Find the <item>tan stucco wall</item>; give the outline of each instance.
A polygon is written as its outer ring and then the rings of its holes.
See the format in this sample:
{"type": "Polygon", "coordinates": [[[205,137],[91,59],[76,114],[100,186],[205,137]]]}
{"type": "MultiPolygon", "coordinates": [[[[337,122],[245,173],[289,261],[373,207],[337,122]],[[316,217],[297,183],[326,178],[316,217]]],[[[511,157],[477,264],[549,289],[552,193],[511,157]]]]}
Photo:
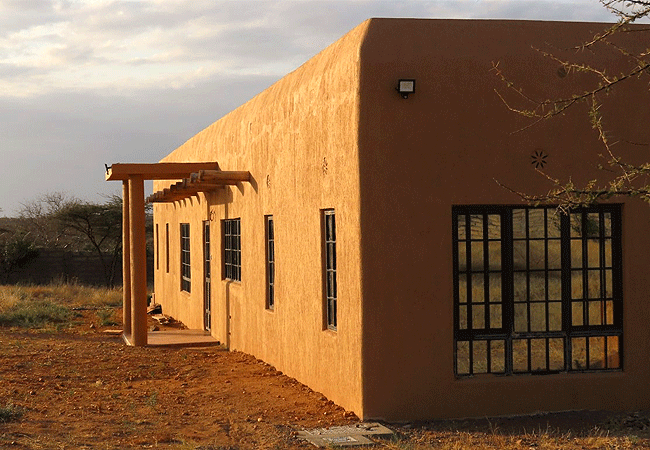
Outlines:
{"type": "MultiPolygon", "coordinates": [[[[548,155],[547,173],[565,180],[570,175],[579,183],[604,174],[595,168],[602,150],[581,106],[554,120],[539,124],[521,133],[512,133],[528,123],[507,109],[493,89],[506,90],[492,70],[492,61],[530,93],[543,99],[565,93],[579,85],[557,75],[558,64],[544,59],[530,47],[543,47],[546,41],[562,49],[592,36],[604,25],[530,22],[380,19],[371,21],[361,52],[361,98],[359,130],[364,327],[363,335],[364,417],[398,420],[514,414],[548,410],[647,408],[650,397],[650,373],[647,369],[647,357],[650,353],[647,267],[650,244],[648,205],[639,200],[626,201],[623,209],[624,371],[616,373],[533,376],[483,376],[456,380],[453,371],[452,205],[521,203],[519,197],[498,186],[495,180],[526,193],[544,193],[552,186],[531,166],[532,151],[542,148],[548,155]],[[394,90],[399,78],[416,78],[416,92],[405,101],[394,90]]],[[[629,105],[650,104],[644,83],[636,83],[637,92],[624,88],[611,94],[605,107],[616,114],[606,118],[606,126],[613,139],[624,138],[634,142],[650,142],[648,108],[630,110],[629,105]]],[[[644,160],[648,147],[617,145],[615,151],[633,161],[644,160]]]]}
{"type": "MultiPolygon", "coordinates": [[[[156,300],[163,305],[163,311],[193,328],[203,328],[202,241],[201,221],[211,219],[212,263],[212,334],[231,348],[255,355],[348,409],[361,411],[361,273],[358,249],[360,245],[357,128],[358,119],[359,45],[368,25],[362,24],[291,74],[195,136],[167,157],[163,161],[218,161],[222,170],[249,170],[253,176],[252,182],[175,203],[154,205],[154,218],[163,244],[165,224],[170,223],[170,274],[165,273],[164,248],[159,249],[162,258],[155,282],[156,300]],[[320,210],[327,208],[336,209],[338,269],[338,328],[336,332],[324,330],[320,210]],[[221,279],[221,219],[241,217],[242,237],[242,283],[227,282],[221,279]],[[273,214],[275,225],[276,278],[275,311],[265,310],[265,250],[264,217],[273,214]],[[179,225],[182,221],[191,223],[192,293],[180,292],[180,248],[179,225]]],[[[166,183],[155,183],[155,190],[166,187],[166,183]]]]}

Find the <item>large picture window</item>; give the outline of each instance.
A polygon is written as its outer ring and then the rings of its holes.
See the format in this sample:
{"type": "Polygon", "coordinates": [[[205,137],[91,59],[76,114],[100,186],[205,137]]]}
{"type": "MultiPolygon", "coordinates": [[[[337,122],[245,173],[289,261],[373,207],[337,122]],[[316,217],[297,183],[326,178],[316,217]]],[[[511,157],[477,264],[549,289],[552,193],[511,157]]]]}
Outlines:
{"type": "Polygon", "coordinates": [[[241,227],[240,218],[228,219],[223,221],[223,235],[224,239],[223,243],[224,255],[224,278],[228,280],[237,281],[241,281],[241,227]]]}
{"type": "Polygon", "coordinates": [[[181,259],[181,291],[191,292],[191,287],[190,244],[190,227],[189,223],[180,223],[180,237],[181,259]]]}
{"type": "Polygon", "coordinates": [[[455,372],[458,377],[485,373],[504,374],[615,370],[621,367],[622,310],[621,261],[621,209],[619,205],[601,205],[561,214],[553,207],[458,206],[453,208],[454,318],[455,342],[455,372]]]}

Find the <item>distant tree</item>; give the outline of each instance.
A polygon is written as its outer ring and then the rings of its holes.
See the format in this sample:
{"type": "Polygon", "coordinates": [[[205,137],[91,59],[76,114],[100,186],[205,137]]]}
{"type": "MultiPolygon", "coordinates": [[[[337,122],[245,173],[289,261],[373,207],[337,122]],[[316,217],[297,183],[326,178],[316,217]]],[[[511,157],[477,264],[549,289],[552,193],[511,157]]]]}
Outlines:
{"type": "MultiPolygon", "coordinates": [[[[591,123],[604,149],[604,163],[599,167],[608,173],[602,180],[594,179],[582,186],[577,186],[570,180],[559,180],[539,170],[554,185],[546,195],[532,195],[512,190],[531,203],[558,203],[563,208],[588,205],[598,201],[616,196],[637,197],[650,203],[650,162],[638,165],[628,163],[615,153],[614,143],[605,125],[606,120],[601,112],[601,107],[608,93],[625,83],[643,83],[644,89],[648,89],[650,72],[650,50],[647,45],[640,51],[625,46],[616,37],[625,33],[646,33],[650,38],[650,27],[631,26],[634,22],[650,16],[650,0],[600,0],[601,4],[618,17],[618,22],[573,48],[573,55],[594,53],[613,50],[620,53],[628,63],[623,72],[607,67],[597,67],[577,59],[563,58],[552,52],[540,50],[541,55],[560,64],[561,77],[579,73],[591,75],[590,85],[585,85],[583,89],[564,98],[536,99],[528,95],[523,87],[512,82],[507,76],[506,69],[494,63],[494,70],[503,81],[508,90],[515,92],[518,100],[512,101],[499,94],[509,109],[532,120],[526,128],[561,115],[568,109],[580,104],[587,105],[587,118],[591,123]]],[[[637,108],[650,108],[649,104],[638,104],[637,108]]],[[[632,115],[635,107],[630,106],[629,110],[632,115]]]]}
{"type": "Polygon", "coordinates": [[[27,233],[3,232],[0,236],[0,278],[4,284],[6,283],[10,274],[23,267],[38,255],[38,251],[34,242],[27,233]]]}
{"type": "Polygon", "coordinates": [[[50,248],[69,248],[71,245],[70,239],[66,239],[66,233],[61,228],[55,218],[56,214],[65,207],[78,201],[77,199],[71,198],[60,192],[44,194],[37,198],[21,204],[21,208],[18,213],[20,221],[20,226],[21,230],[28,232],[34,237],[35,242],[39,247],[50,248]]]}
{"type": "Polygon", "coordinates": [[[106,285],[112,287],[115,283],[116,271],[121,261],[122,243],[122,199],[118,196],[112,196],[105,202],[101,204],[77,200],[69,201],[55,211],[51,216],[56,222],[60,230],[68,235],[76,237],[79,242],[78,248],[85,246],[98,255],[104,271],[106,285]]]}

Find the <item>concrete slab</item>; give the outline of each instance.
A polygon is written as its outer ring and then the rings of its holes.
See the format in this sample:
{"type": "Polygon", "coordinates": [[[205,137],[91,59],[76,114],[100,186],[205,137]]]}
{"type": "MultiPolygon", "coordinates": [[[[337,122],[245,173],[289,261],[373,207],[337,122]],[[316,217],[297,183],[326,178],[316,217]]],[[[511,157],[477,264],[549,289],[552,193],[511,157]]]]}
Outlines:
{"type": "Polygon", "coordinates": [[[369,439],[370,436],[374,437],[389,438],[395,434],[390,429],[378,423],[361,423],[355,425],[334,427],[300,431],[296,434],[300,439],[304,439],[316,447],[327,447],[336,446],[341,447],[371,445],[376,443],[369,439]]]}
{"type": "Polygon", "coordinates": [[[220,345],[220,342],[218,341],[207,332],[200,330],[161,330],[159,331],[149,331],[147,346],[185,347],[193,347],[216,346],[220,345]]]}

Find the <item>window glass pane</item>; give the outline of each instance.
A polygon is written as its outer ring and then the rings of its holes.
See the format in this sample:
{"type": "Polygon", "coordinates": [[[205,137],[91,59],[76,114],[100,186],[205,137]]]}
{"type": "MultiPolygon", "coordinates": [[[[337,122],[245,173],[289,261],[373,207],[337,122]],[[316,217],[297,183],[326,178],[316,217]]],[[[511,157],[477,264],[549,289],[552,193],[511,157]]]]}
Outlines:
{"type": "Polygon", "coordinates": [[[471,269],[474,271],[482,271],[484,266],[483,245],[484,245],[482,241],[477,242],[472,242],[471,245],[472,254],[471,255],[472,260],[471,263],[471,269]]]}
{"type": "Polygon", "coordinates": [[[488,245],[489,261],[489,265],[488,269],[493,271],[497,270],[501,270],[501,241],[490,241],[488,245]]]}
{"type": "Polygon", "coordinates": [[[561,302],[550,302],[548,305],[549,310],[549,314],[548,323],[549,331],[560,331],[562,328],[562,315],[561,302]]]}
{"type": "Polygon", "coordinates": [[[597,337],[589,337],[589,369],[598,369],[605,368],[606,355],[605,342],[605,337],[601,336],[597,337]]]}
{"type": "Polygon", "coordinates": [[[582,271],[576,271],[572,271],[571,290],[571,299],[583,299],[583,275],[582,271]]]}
{"type": "Polygon", "coordinates": [[[505,342],[501,340],[494,340],[490,342],[491,369],[491,373],[503,373],[505,370],[505,342]]]}
{"type": "Polygon", "coordinates": [[[499,303],[495,304],[493,303],[489,305],[490,311],[490,328],[494,328],[497,329],[502,328],[502,304],[499,303]]]}
{"type": "Polygon", "coordinates": [[[536,272],[530,274],[530,300],[546,300],[546,290],[544,273],[542,272],[540,273],[536,272]]]}
{"type": "Polygon", "coordinates": [[[477,374],[482,373],[487,373],[487,341],[473,341],[473,373],[477,374]]]}
{"type": "Polygon", "coordinates": [[[501,239],[501,217],[498,215],[491,214],[493,215],[488,215],[488,239],[501,239]]]}
{"type": "Polygon", "coordinates": [[[466,239],[466,216],[464,215],[459,215],[457,220],[458,240],[462,240],[466,239]]]}
{"type": "Polygon", "coordinates": [[[548,262],[548,270],[561,269],[561,240],[548,240],[548,254],[547,258],[548,262]]]}
{"type": "Polygon", "coordinates": [[[524,301],[528,299],[526,272],[516,272],[513,274],[514,290],[514,301],[524,301]]]}
{"type": "Polygon", "coordinates": [[[570,215],[570,237],[582,237],[582,213],[574,213],[570,215]]]}
{"type": "Polygon", "coordinates": [[[530,240],[529,243],[529,268],[532,270],[541,270],[545,269],[546,256],[545,243],[543,240],[530,240]]]}
{"type": "Polygon", "coordinates": [[[549,339],[549,370],[564,370],[564,341],[561,337],[556,339],[549,339]]]}
{"type": "Polygon", "coordinates": [[[612,243],[611,239],[607,239],[603,241],[604,249],[604,258],[603,265],[606,267],[611,267],[612,265],[612,243]]]}
{"type": "Polygon", "coordinates": [[[457,374],[462,375],[469,374],[469,342],[465,341],[458,341],[456,347],[456,354],[457,374]]]}
{"type": "Polygon", "coordinates": [[[572,348],[572,362],[571,366],[573,370],[587,370],[586,351],[586,338],[571,338],[572,348]]]}
{"type": "Polygon", "coordinates": [[[468,329],[467,314],[468,307],[465,305],[459,305],[459,328],[462,329],[468,329]]]}
{"type": "Polygon", "coordinates": [[[513,268],[516,270],[527,270],[527,256],[526,241],[513,241],[513,268]]]}
{"type": "Polygon", "coordinates": [[[548,300],[561,300],[561,271],[556,271],[550,272],[549,270],[548,275],[548,300]]]}
{"type": "Polygon", "coordinates": [[[501,273],[490,273],[489,277],[490,287],[489,291],[490,295],[489,302],[502,302],[502,292],[501,277],[501,273]]]}
{"type": "Polygon", "coordinates": [[[526,209],[515,209],[512,211],[513,229],[513,238],[518,239],[526,238],[526,209]]]}
{"type": "Polygon", "coordinates": [[[603,214],[603,217],[604,227],[603,232],[605,237],[611,237],[611,213],[607,212],[603,214]]]}
{"type": "Polygon", "coordinates": [[[473,304],[472,307],[472,329],[485,329],[485,309],[484,305],[480,304],[473,304]]]}
{"type": "Polygon", "coordinates": [[[515,303],[514,308],[514,332],[528,332],[528,303],[515,303]]]}
{"type": "Polygon", "coordinates": [[[459,274],[458,279],[459,277],[459,283],[458,287],[459,291],[459,303],[465,303],[468,301],[467,296],[467,275],[465,274],[459,274]]]}
{"type": "Polygon", "coordinates": [[[545,303],[530,303],[530,331],[546,331],[546,307],[545,303]]]}
{"type": "Polygon", "coordinates": [[[571,268],[581,268],[583,263],[582,258],[582,240],[571,239],[571,268]]]}
{"type": "Polygon", "coordinates": [[[472,276],[472,303],[481,303],[485,302],[485,291],[484,278],[483,274],[476,274],[472,276]]]}
{"type": "Polygon", "coordinates": [[[606,305],[604,301],[599,300],[588,302],[589,325],[604,325],[605,323],[606,305]]]}
{"type": "Polygon", "coordinates": [[[584,323],[583,308],[584,308],[582,300],[576,302],[572,302],[572,326],[582,326],[584,323]]]}
{"type": "Polygon", "coordinates": [[[601,263],[600,258],[600,242],[597,240],[587,240],[587,261],[588,267],[595,268],[600,267],[601,263]]]}
{"type": "Polygon", "coordinates": [[[547,234],[549,238],[556,238],[560,237],[561,225],[561,216],[556,210],[552,209],[547,209],[547,234]]]}
{"type": "Polygon", "coordinates": [[[589,213],[587,215],[585,224],[586,230],[584,230],[587,237],[595,238],[599,237],[600,233],[600,229],[599,214],[597,213],[589,213]]]}
{"type": "Polygon", "coordinates": [[[512,347],[513,345],[513,372],[524,372],[528,371],[528,344],[527,340],[523,339],[519,339],[517,340],[513,340],[512,347]]]}
{"type": "Polygon", "coordinates": [[[545,238],[545,224],[544,209],[531,209],[528,211],[529,217],[529,238],[545,238]]]}
{"type": "Polygon", "coordinates": [[[612,271],[611,269],[609,270],[605,270],[605,298],[613,298],[613,286],[612,271]]]}
{"type": "Polygon", "coordinates": [[[607,336],[607,368],[620,368],[619,347],[619,340],[618,336],[607,336]]]}
{"type": "Polygon", "coordinates": [[[600,279],[600,275],[601,275],[599,270],[588,270],[588,298],[594,299],[601,298],[600,279]]]}
{"type": "Polygon", "coordinates": [[[531,343],[531,371],[543,371],[547,370],[546,363],[546,339],[532,339],[530,345],[531,343]]]}
{"type": "Polygon", "coordinates": [[[465,242],[459,242],[457,252],[458,250],[458,270],[462,272],[467,270],[466,253],[466,247],[467,243],[465,242]]]}
{"type": "Polygon", "coordinates": [[[605,324],[608,325],[613,325],[614,323],[614,302],[612,301],[606,301],[605,304],[605,324]]]}
{"type": "Polygon", "coordinates": [[[476,239],[483,240],[483,215],[470,215],[471,225],[471,238],[476,239]]]}

